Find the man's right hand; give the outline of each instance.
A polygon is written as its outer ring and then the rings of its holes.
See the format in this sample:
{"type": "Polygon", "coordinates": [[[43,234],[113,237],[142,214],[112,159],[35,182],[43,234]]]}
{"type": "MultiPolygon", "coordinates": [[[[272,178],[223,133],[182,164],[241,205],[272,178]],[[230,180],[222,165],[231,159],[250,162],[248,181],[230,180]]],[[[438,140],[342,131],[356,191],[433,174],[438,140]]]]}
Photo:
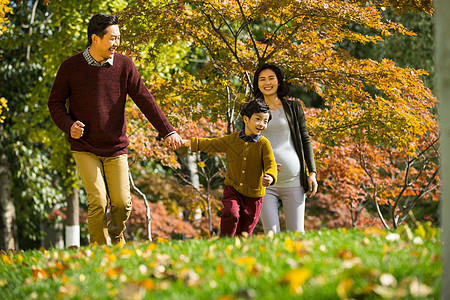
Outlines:
{"type": "Polygon", "coordinates": [[[81,121],[77,121],[73,123],[70,129],[70,134],[73,139],[78,139],[82,137],[84,132],[84,128],[85,126],[81,121]]]}

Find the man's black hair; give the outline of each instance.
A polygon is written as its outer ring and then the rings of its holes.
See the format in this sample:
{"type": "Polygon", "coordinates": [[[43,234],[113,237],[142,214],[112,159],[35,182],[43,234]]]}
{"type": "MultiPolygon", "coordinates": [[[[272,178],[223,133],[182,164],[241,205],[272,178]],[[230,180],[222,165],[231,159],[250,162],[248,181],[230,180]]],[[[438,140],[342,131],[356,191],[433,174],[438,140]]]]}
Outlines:
{"type": "Polygon", "coordinates": [[[90,46],[92,43],[92,34],[95,34],[101,38],[107,33],[107,29],[106,28],[111,25],[117,25],[119,22],[118,18],[115,16],[114,16],[101,13],[95,15],[91,18],[89,22],[87,36],[88,34],[88,42],[87,46],[90,46]]]}
{"type": "Polygon", "coordinates": [[[272,118],[271,112],[269,107],[264,100],[264,99],[259,98],[255,98],[255,99],[249,101],[245,103],[241,106],[241,110],[240,113],[242,117],[246,115],[250,119],[252,115],[256,113],[269,113],[269,122],[272,118]]]}
{"type": "Polygon", "coordinates": [[[264,97],[258,86],[259,76],[261,72],[267,69],[268,69],[272,70],[275,74],[277,78],[279,86],[278,85],[277,91],[277,95],[279,99],[281,99],[289,94],[290,90],[290,89],[285,80],[284,79],[283,73],[279,67],[275,65],[266,63],[259,66],[257,70],[255,72],[253,82],[253,96],[256,98],[260,98],[264,97]]]}

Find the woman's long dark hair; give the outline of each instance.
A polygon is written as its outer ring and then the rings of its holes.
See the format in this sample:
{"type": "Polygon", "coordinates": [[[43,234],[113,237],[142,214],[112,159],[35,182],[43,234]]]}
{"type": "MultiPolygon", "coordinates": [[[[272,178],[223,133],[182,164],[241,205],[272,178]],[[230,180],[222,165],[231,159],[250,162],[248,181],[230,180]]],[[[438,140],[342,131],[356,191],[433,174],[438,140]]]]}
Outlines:
{"type": "Polygon", "coordinates": [[[255,98],[264,98],[264,97],[258,86],[259,76],[262,71],[268,69],[272,70],[276,75],[279,85],[277,91],[278,98],[282,98],[288,95],[290,91],[290,89],[286,82],[285,82],[283,74],[280,68],[275,65],[269,64],[264,64],[260,66],[259,67],[255,72],[253,80],[253,94],[255,98]]]}

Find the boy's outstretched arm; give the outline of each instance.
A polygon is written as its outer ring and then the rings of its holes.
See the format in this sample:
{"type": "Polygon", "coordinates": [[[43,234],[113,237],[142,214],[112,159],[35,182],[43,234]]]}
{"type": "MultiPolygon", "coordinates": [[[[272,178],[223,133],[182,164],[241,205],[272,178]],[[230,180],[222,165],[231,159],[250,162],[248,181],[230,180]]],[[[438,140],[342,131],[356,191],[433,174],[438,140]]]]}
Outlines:
{"type": "Polygon", "coordinates": [[[185,147],[191,147],[191,140],[189,139],[183,139],[183,143],[185,147]]]}
{"type": "Polygon", "coordinates": [[[269,186],[273,183],[274,179],[272,176],[266,173],[262,178],[262,185],[265,187],[269,186]]]}

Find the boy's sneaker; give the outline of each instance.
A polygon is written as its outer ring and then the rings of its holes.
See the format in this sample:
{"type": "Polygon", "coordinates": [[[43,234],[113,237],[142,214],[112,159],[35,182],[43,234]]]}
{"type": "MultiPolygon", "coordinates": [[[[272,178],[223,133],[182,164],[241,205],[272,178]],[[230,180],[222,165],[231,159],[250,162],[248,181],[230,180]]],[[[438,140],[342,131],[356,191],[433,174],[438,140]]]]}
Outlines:
{"type": "Polygon", "coordinates": [[[113,238],[115,237],[110,236],[111,240],[111,243],[114,244],[122,244],[122,245],[126,243],[125,239],[124,238],[123,234],[120,235],[120,236],[113,238]]]}

